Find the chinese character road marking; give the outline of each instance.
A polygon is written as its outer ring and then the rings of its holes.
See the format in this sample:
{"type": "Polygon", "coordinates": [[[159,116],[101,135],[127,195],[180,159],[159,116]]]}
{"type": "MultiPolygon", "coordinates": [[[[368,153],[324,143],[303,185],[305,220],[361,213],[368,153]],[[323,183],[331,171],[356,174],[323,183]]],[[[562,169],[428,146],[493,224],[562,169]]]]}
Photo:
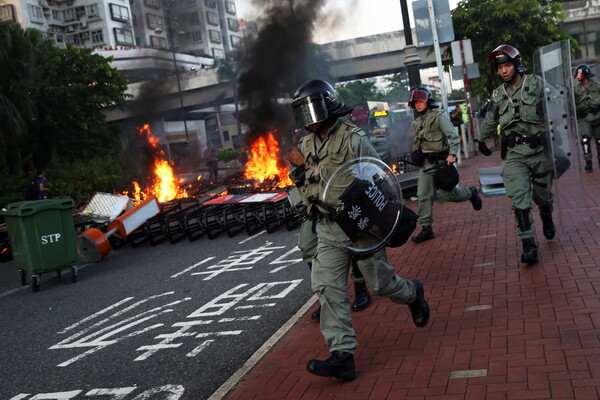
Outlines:
{"type": "Polygon", "coordinates": [[[274,250],[285,248],[285,246],[280,246],[270,247],[274,242],[266,242],[263,246],[255,249],[238,251],[235,252],[227,258],[214,265],[207,267],[208,271],[191,273],[194,275],[208,275],[202,280],[209,280],[223,273],[228,272],[249,270],[252,269],[255,264],[274,252],[274,250]]]}

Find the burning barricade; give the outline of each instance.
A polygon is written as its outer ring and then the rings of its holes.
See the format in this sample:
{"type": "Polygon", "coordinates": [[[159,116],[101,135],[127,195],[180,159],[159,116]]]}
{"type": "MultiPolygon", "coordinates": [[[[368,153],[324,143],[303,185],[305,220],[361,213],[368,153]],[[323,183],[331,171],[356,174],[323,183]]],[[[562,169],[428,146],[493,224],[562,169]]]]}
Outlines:
{"type": "Polygon", "coordinates": [[[204,184],[198,178],[195,183],[187,184],[176,177],[171,166],[166,160],[158,139],[152,135],[149,125],[145,125],[138,130],[153,150],[153,175],[146,187],[142,187],[139,182],[132,182],[134,190],[120,194],[106,194],[98,193],[80,210],[80,215],[90,217],[96,222],[95,226],[87,227],[78,237],[79,257],[85,262],[95,262],[101,260],[112,250],[128,242],[135,247],[149,241],[152,246],[166,240],[175,243],[186,237],[192,242],[205,235],[211,240],[223,232],[230,237],[245,230],[250,236],[263,229],[270,233],[283,224],[291,231],[300,221],[288,197],[288,193],[294,186],[288,175],[289,167],[279,159],[280,149],[275,130],[257,138],[249,145],[248,160],[243,171],[223,179],[222,185],[204,184]]]}

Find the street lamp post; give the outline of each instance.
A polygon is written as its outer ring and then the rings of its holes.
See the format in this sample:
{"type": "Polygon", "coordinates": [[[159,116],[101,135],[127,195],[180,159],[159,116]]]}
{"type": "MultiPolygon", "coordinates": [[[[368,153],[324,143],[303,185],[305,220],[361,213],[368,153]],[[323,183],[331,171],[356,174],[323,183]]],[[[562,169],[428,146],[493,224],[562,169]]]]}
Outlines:
{"type": "MultiPolygon", "coordinates": [[[[167,33],[169,44],[172,54],[175,71],[176,78],[179,98],[180,102],[181,116],[183,120],[186,139],[186,142],[189,143],[189,135],[188,131],[187,122],[185,115],[184,105],[181,87],[180,74],[177,63],[176,56],[171,20],[172,14],[170,7],[166,9],[165,20],[167,29],[167,33]]],[[[159,30],[161,28],[156,28],[159,30]]]]}

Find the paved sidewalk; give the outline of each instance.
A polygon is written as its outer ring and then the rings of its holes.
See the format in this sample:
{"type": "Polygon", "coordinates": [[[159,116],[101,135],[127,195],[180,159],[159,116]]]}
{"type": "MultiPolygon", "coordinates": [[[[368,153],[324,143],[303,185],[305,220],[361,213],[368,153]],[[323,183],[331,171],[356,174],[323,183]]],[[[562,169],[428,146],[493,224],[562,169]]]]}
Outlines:
{"type": "MultiPolygon", "coordinates": [[[[555,220],[561,224],[556,238],[550,242],[543,238],[538,211],[533,211],[542,261],[532,267],[520,263],[521,243],[517,237],[509,199],[504,195],[483,198],[483,209],[475,213],[470,203],[434,204],[434,214],[436,239],[419,244],[409,243],[397,249],[388,249],[389,259],[403,278],[422,280],[431,309],[431,320],[424,329],[413,326],[408,308],[378,297],[365,311],[353,313],[353,322],[359,342],[355,356],[357,380],[348,382],[314,376],[306,372],[306,363],[313,358],[326,359],[329,355],[317,324],[310,319],[312,306],[292,328],[256,365],[227,396],[227,400],[312,400],[316,399],[361,400],[432,399],[599,399],[600,394],[600,172],[595,163],[595,171],[584,175],[582,181],[568,173],[557,182],[564,185],[565,199],[574,209],[555,214],[555,220]],[[583,204],[581,186],[587,191],[587,207],[580,208],[572,204],[583,204]]],[[[464,160],[460,170],[462,187],[478,185],[476,174],[478,168],[501,165],[497,150],[492,157],[477,156],[464,160]]],[[[408,203],[415,211],[417,204],[408,203]]]]}

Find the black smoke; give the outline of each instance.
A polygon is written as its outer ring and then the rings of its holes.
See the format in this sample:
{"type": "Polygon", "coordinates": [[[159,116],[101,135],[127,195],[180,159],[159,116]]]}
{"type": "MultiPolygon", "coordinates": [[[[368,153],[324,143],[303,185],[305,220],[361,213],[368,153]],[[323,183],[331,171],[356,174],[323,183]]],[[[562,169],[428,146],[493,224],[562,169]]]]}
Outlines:
{"type": "Polygon", "coordinates": [[[243,108],[240,114],[240,121],[250,127],[249,140],[254,136],[276,129],[280,132],[287,133],[294,125],[289,102],[285,104],[277,101],[283,98],[290,99],[297,87],[303,82],[309,79],[323,79],[331,81],[326,60],[319,52],[319,47],[313,43],[313,36],[317,22],[323,20],[321,13],[325,4],[325,0],[291,0],[287,1],[275,0],[268,2],[262,0],[253,2],[263,9],[263,17],[257,21],[258,34],[239,54],[240,73],[238,79],[238,95],[243,108]]]}

